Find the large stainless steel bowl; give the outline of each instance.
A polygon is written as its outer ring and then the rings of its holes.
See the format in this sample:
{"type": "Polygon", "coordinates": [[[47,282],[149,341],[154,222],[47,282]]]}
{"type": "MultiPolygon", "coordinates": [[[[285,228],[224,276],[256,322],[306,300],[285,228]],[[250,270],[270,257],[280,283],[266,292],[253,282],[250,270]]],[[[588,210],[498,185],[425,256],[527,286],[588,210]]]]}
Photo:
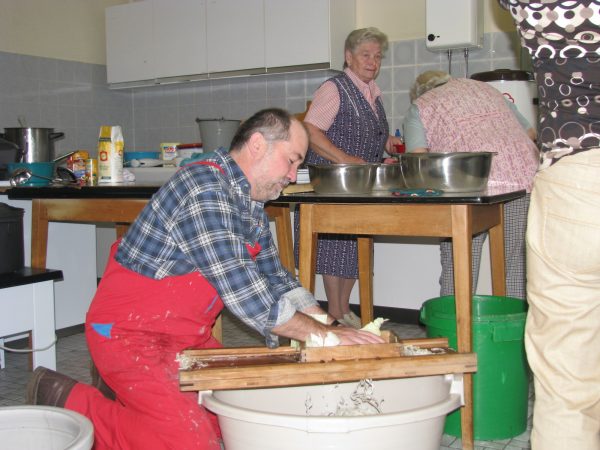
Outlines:
{"type": "Polygon", "coordinates": [[[375,179],[372,190],[375,191],[388,191],[396,189],[405,189],[406,187],[405,183],[402,177],[401,165],[397,163],[393,164],[385,164],[375,164],[376,169],[375,179]]]}
{"type": "Polygon", "coordinates": [[[366,164],[326,164],[322,165],[312,164],[307,164],[310,180],[315,192],[320,194],[349,195],[367,194],[371,192],[373,187],[376,171],[376,165],[364,163],[366,164]]]}
{"type": "Polygon", "coordinates": [[[400,162],[402,177],[408,189],[434,189],[449,192],[473,192],[480,191],[486,188],[491,167],[493,152],[453,152],[451,153],[412,153],[400,155],[400,162]]]}

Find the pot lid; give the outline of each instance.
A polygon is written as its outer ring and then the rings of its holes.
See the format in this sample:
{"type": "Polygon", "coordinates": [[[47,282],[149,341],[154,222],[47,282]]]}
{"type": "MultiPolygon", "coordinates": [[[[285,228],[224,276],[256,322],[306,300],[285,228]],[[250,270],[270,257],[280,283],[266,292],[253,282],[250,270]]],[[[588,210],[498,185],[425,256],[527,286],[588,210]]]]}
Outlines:
{"type": "Polygon", "coordinates": [[[41,127],[6,127],[3,129],[8,130],[48,130],[49,132],[53,132],[54,130],[54,128],[41,127]]]}
{"type": "Polygon", "coordinates": [[[485,82],[496,81],[533,81],[533,73],[521,70],[501,69],[497,69],[493,71],[481,72],[472,74],[470,78],[476,80],[485,82]]]}

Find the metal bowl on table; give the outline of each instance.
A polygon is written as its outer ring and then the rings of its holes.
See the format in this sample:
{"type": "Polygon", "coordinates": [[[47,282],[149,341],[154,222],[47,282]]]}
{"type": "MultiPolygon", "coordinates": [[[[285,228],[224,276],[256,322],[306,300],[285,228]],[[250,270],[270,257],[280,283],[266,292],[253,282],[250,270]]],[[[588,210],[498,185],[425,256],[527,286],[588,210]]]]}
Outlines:
{"type": "Polygon", "coordinates": [[[388,191],[396,189],[405,189],[406,187],[405,183],[402,177],[401,167],[399,163],[387,164],[382,163],[380,164],[375,164],[376,170],[375,179],[372,190],[375,191],[388,191]]]}
{"type": "Polygon", "coordinates": [[[376,165],[366,163],[364,164],[307,164],[310,180],[315,192],[319,194],[346,195],[354,195],[367,194],[371,192],[374,184],[376,171],[376,165]]]}
{"type": "Polygon", "coordinates": [[[409,153],[400,155],[400,164],[403,181],[408,189],[434,189],[446,192],[474,192],[481,191],[486,188],[490,172],[494,152],[453,152],[451,153],[409,153]]]}

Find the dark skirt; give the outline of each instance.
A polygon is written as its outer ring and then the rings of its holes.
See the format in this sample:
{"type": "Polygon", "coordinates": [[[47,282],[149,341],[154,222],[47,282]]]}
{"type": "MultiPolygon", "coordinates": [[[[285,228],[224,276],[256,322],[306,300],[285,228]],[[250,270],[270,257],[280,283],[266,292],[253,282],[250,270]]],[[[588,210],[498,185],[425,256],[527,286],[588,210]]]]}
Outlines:
{"type": "MultiPolygon", "coordinates": [[[[356,236],[352,235],[336,234],[319,234],[317,245],[317,252],[316,273],[324,275],[330,275],[342,278],[354,279],[358,279],[358,267],[357,244],[356,236]]],[[[299,212],[297,208],[294,214],[294,254],[296,266],[298,268],[299,236],[299,212]]]]}

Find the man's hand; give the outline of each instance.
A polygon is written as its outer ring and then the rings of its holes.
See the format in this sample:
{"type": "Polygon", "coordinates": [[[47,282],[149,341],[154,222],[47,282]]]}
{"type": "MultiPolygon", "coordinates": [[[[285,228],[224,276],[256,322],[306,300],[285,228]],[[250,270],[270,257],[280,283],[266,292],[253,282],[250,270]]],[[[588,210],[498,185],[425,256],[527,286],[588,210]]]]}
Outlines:
{"type": "Polygon", "coordinates": [[[357,330],[353,328],[344,326],[336,326],[332,327],[329,327],[329,331],[333,332],[341,340],[340,345],[372,344],[381,343],[385,343],[384,339],[368,331],[357,330]]]}
{"type": "Polygon", "coordinates": [[[272,329],[273,333],[299,341],[305,341],[311,333],[317,335],[324,337],[328,331],[337,335],[340,340],[342,345],[369,344],[386,342],[380,337],[367,331],[363,331],[343,326],[334,326],[322,324],[311,317],[308,314],[317,314],[324,311],[316,307],[305,311],[307,314],[297,312],[289,321],[272,329]]]}

